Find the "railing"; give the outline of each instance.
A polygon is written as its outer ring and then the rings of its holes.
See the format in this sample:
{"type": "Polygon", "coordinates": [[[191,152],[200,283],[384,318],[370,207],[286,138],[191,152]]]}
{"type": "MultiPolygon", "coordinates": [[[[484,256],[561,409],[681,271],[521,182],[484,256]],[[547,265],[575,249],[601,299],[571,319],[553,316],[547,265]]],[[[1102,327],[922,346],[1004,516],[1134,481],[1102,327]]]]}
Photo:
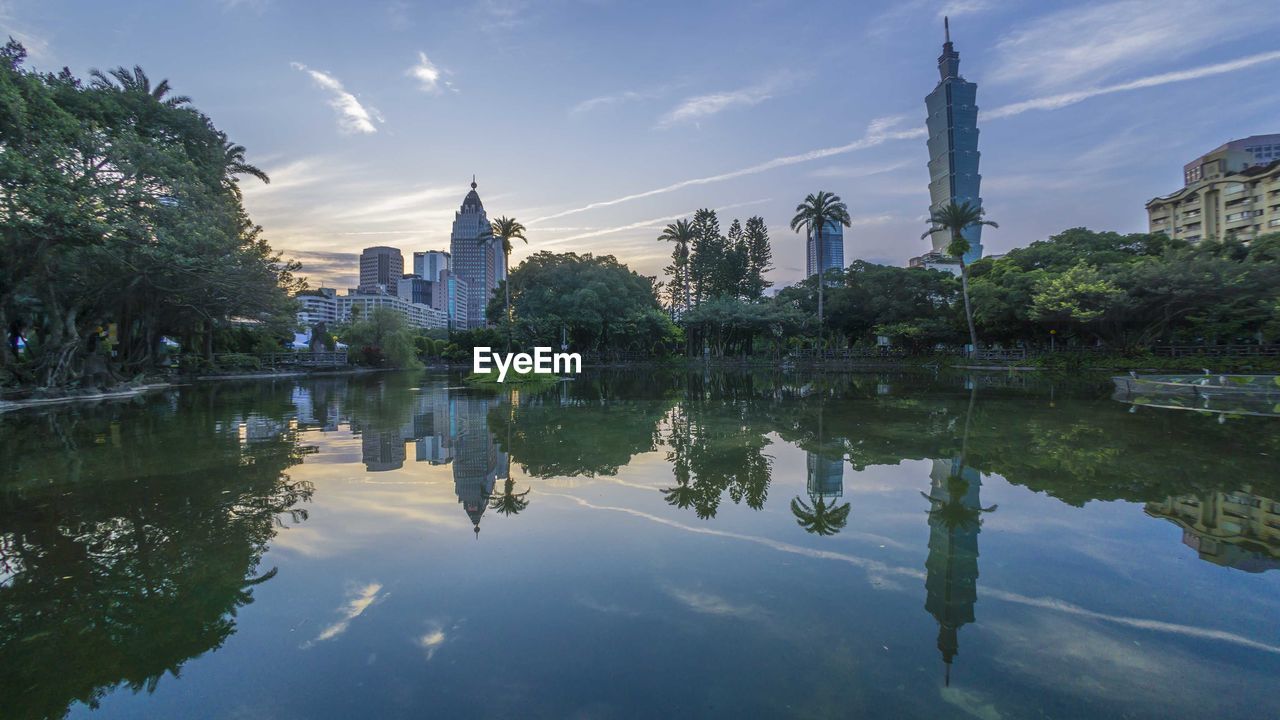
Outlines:
{"type": "Polygon", "coordinates": [[[839,360],[872,359],[882,358],[886,359],[906,357],[907,353],[903,350],[893,348],[876,346],[871,347],[838,348],[821,351],[813,348],[798,349],[791,352],[790,356],[795,359],[804,360],[839,360]]]}
{"type": "Polygon", "coordinates": [[[245,353],[218,353],[213,356],[215,362],[237,358],[250,357],[257,359],[263,368],[288,367],[337,367],[346,365],[348,361],[348,353],[344,351],[327,351],[325,352],[289,352],[253,354],[245,353]]]}
{"type": "Polygon", "coordinates": [[[1152,348],[1152,353],[1158,356],[1173,357],[1201,356],[1208,357],[1280,357],[1280,345],[1254,345],[1240,344],[1236,345],[1213,345],[1209,346],[1189,345],[1163,345],[1152,348]]]}
{"type": "Polygon", "coordinates": [[[975,354],[974,359],[978,360],[997,361],[1004,361],[1025,360],[1027,356],[1027,352],[1025,348],[1009,348],[1007,349],[979,349],[975,354]]]}

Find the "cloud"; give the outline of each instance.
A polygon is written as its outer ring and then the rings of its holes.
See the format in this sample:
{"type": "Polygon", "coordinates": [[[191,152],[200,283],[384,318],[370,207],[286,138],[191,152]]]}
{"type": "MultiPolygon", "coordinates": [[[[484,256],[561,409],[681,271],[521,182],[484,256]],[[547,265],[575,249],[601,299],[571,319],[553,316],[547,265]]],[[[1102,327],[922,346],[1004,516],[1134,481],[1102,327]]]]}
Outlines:
{"type": "Polygon", "coordinates": [[[415,643],[421,648],[426,651],[426,657],[429,662],[436,653],[447,641],[447,636],[442,625],[435,623],[431,629],[416,639],[415,643]]]}
{"type": "Polygon", "coordinates": [[[355,95],[346,90],[340,81],[330,74],[309,68],[302,63],[292,62],[292,67],[309,75],[316,85],[330,94],[329,104],[338,112],[340,129],[347,133],[373,134],[378,131],[373,121],[381,123],[383,119],[376,109],[362,105],[355,95]]]}
{"type": "Polygon", "coordinates": [[[1086,82],[1094,84],[1118,73],[1164,64],[1206,47],[1228,44],[1263,27],[1276,25],[1276,14],[1241,11],[1243,7],[1196,0],[1166,0],[1155,13],[1147,0],[1123,0],[1092,6],[1072,7],[1036,18],[1001,39],[995,48],[1002,58],[990,78],[995,81],[1028,84],[1037,89],[1057,89],[1086,82]]]}
{"type": "MultiPolygon", "coordinates": [[[[595,202],[536,218],[530,222],[544,221],[677,191],[685,188],[722,182],[779,168],[850,153],[877,146],[891,140],[926,138],[927,132],[923,127],[896,128],[905,115],[873,120],[864,136],[847,144],[777,158],[733,171],[675,182],[665,186],[608,200],[595,202]]],[[[1233,72],[1280,59],[1280,51],[1270,51],[1244,57],[1235,60],[1149,76],[1110,86],[1040,97],[1006,105],[982,113],[980,121],[1010,117],[1034,110],[1055,110],[1099,96],[1200,79],[1233,72]]]]}
{"type": "MultiPolygon", "coordinates": [[[[693,215],[694,211],[690,210],[679,214],[650,219],[614,227],[594,229],[566,237],[540,243],[542,245],[557,244],[602,236],[630,230],[661,227],[667,223],[693,215]]],[[[769,202],[771,198],[762,199],[728,205],[716,208],[716,212],[769,202]]]]}
{"type": "Polygon", "coordinates": [[[763,611],[760,607],[752,605],[739,606],[734,604],[722,597],[714,594],[677,588],[666,588],[667,593],[673,598],[695,612],[703,614],[748,618],[762,615],[763,611]]]}
{"type": "Polygon", "coordinates": [[[774,79],[745,88],[691,97],[686,99],[658,120],[657,127],[666,128],[683,123],[696,122],[736,107],[748,107],[757,105],[771,98],[780,88],[783,82],[781,79],[774,79]]]}
{"type": "Polygon", "coordinates": [[[19,20],[15,16],[12,3],[5,0],[0,0],[0,34],[11,37],[22,45],[26,50],[29,58],[34,61],[42,61],[49,58],[49,43],[45,38],[32,32],[19,20]]]}
{"type": "Polygon", "coordinates": [[[338,609],[341,619],[323,629],[315,639],[304,644],[304,648],[314,645],[314,643],[329,640],[343,633],[348,629],[350,622],[361,615],[378,600],[382,588],[381,584],[374,582],[348,593],[349,597],[348,601],[338,609]]]}
{"type": "MultiPolygon", "coordinates": [[[[436,65],[431,62],[425,52],[418,52],[419,62],[407,70],[406,74],[418,81],[421,90],[431,93],[439,93],[442,82],[442,72],[436,65]]],[[[447,86],[452,89],[452,84],[444,81],[447,86]]]]}
{"type": "Polygon", "coordinates": [[[912,167],[921,164],[905,160],[888,164],[873,166],[854,165],[832,166],[817,169],[810,173],[811,177],[846,179],[852,179],[872,176],[891,172],[908,167],[912,167]]]}
{"type": "Polygon", "coordinates": [[[610,94],[591,98],[578,103],[569,110],[570,114],[582,114],[598,109],[618,104],[638,100],[648,96],[644,93],[633,91],[625,91],[618,93],[610,94]]]}
{"type": "Polygon", "coordinates": [[[939,19],[946,17],[956,17],[983,12],[991,8],[994,4],[989,0],[950,0],[939,9],[936,14],[939,19]]]}
{"type": "Polygon", "coordinates": [[[888,128],[884,119],[876,119],[869,125],[867,133],[861,138],[845,145],[815,150],[800,154],[782,157],[730,172],[682,181],[658,188],[605,201],[600,201],[533,219],[529,223],[535,223],[676,191],[689,187],[717,183],[774,169],[847,153],[878,145],[892,139],[919,138],[924,137],[926,132],[923,128],[893,129],[888,128]]]}

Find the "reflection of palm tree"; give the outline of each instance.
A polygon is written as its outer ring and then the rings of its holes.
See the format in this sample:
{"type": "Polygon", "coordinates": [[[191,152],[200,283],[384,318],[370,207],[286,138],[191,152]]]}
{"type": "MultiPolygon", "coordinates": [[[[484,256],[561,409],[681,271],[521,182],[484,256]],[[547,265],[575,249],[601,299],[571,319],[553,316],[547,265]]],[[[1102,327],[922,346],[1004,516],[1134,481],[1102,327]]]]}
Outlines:
{"type": "Polygon", "coordinates": [[[677,486],[670,488],[662,490],[665,502],[680,509],[686,509],[693,504],[697,495],[697,489],[689,484],[689,478],[687,475],[677,479],[677,486]]]}
{"type": "Polygon", "coordinates": [[[525,499],[530,490],[519,493],[514,493],[514,479],[508,477],[504,483],[503,493],[490,496],[489,507],[502,514],[508,516],[517,514],[528,507],[529,501],[525,499]]]}
{"type": "Polygon", "coordinates": [[[812,507],[799,498],[793,498],[791,502],[791,509],[797,520],[797,524],[810,533],[822,536],[833,536],[846,526],[851,507],[849,503],[838,506],[821,496],[811,498],[812,507]]]}

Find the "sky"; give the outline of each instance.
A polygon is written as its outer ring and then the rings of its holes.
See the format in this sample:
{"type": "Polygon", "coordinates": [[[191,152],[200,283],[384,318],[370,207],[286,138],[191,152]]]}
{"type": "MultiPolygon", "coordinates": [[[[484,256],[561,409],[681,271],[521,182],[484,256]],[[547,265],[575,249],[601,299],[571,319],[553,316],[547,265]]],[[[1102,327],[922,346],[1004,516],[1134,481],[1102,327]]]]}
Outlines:
{"type": "Polygon", "coordinates": [[[704,207],[718,209],[725,230],[733,217],[763,216],[772,234],[775,267],[769,278],[781,287],[804,276],[804,240],[786,227],[798,202],[818,189],[835,192],[847,202],[854,222],[845,234],[845,258],[900,265],[930,248],[922,234],[929,205],[924,97],[936,86],[944,14],[949,17],[963,77],[978,84],[982,193],[987,214],[1001,226],[984,232],[986,253],[1002,253],[1072,227],[1133,232],[1146,231],[1145,201],[1180,188],[1182,164],[1230,139],[1280,131],[1280,17],[1274,0],[1105,0],[1097,3],[1026,0],[747,1],[477,0],[466,2],[229,0],[76,2],[0,0],[0,30],[27,46],[31,67],[86,76],[91,69],[141,65],[155,82],[166,77],[271,176],[270,185],[244,178],[245,205],[275,247],[301,262],[313,286],[354,287],[362,247],[388,244],[405,252],[448,248],[450,225],[474,175],[489,216],[514,216],[528,227],[529,244],[517,244],[511,263],[539,250],[610,253],[645,275],[660,275],[672,248],[655,240],[664,225],[704,207]]]}

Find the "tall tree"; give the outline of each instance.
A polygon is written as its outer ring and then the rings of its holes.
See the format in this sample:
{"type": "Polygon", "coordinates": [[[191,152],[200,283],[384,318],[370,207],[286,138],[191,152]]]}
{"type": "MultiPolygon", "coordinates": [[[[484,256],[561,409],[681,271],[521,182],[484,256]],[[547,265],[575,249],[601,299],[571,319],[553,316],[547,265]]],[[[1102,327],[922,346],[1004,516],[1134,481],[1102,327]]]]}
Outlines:
{"type": "Polygon", "coordinates": [[[657,240],[676,243],[673,250],[672,281],[674,285],[683,289],[683,310],[688,311],[692,304],[690,271],[690,248],[695,236],[693,227],[689,221],[682,219],[667,225],[657,240]]]}
{"type": "Polygon", "coordinates": [[[168,96],[172,88],[166,78],[153,87],[148,76],[140,66],[135,65],[132,70],[122,66],[111,70],[106,73],[96,69],[91,70],[90,74],[92,78],[91,85],[94,89],[117,90],[128,92],[139,92],[147,95],[169,107],[174,108],[191,103],[189,96],[168,96]]]}
{"type": "Polygon", "coordinates": [[[847,206],[838,195],[824,191],[818,193],[808,195],[803,202],[796,207],[795,214],[791,221],[790,226],[793,231],[805,230],[807,237],[814,238],[818,281],[818,305],[819,347],[822,347],[824,320],[824,291],[825,279],[823,249],[823,230],[830,224],[838,224],[847,227],[851,225],[851,220],[847,206]]]}
{"type": "Polygon", "coordinates": [[[747,299],[759,299],[772,284],[764,278],[766,272],[772,269],[772,254],[767,226],[761,216],[752,216],[745,223],[745,240],[747,251],[747,299]]]}
{"type": "Polygon", "coordinates": [[[690,275],[694,291],[694,304],[715,295],[715,283],[718,265],[722,260],[726,246],[726,239],[721,233],[718,218],[714,210],[700,209],[695,213],[692,225],[694,236],[691,249],[690,268],[690,275]]]}
{"type": "Polygon", "coordinates": [[[491,227],[484,230],[479,234],[478,241],[482,244],[492,244],[500,241],[504,262],[504,296],[505,318],[507,326],[507,351],[511,351],[511,315],[509,271],[509,258],[513,249],[512,240],[519,239],[527,244],[528,241],[524,234],[526,228],[515,219],[503,216],[491,222],[491,227]]]}
{"type": "Polygon", "coordinates": [[[926,239],[936,232],[948,232],[951,239],[946,249],[947,253],[957,259],[961,268],[962,291],[966,319],[972,347],[971,356],[976,357],[978,343],[969,294],[969,271],[963,256],[971,250],[971,244],[962,234],[966,228],[978,226],[999,227],[995,221],[984,220],[985,210],[980,206],[974,206],[967,201],[961,204],[951,203],[934,211],[929,219],[930,229],[921,235],[921,239],[926,239]]]}

